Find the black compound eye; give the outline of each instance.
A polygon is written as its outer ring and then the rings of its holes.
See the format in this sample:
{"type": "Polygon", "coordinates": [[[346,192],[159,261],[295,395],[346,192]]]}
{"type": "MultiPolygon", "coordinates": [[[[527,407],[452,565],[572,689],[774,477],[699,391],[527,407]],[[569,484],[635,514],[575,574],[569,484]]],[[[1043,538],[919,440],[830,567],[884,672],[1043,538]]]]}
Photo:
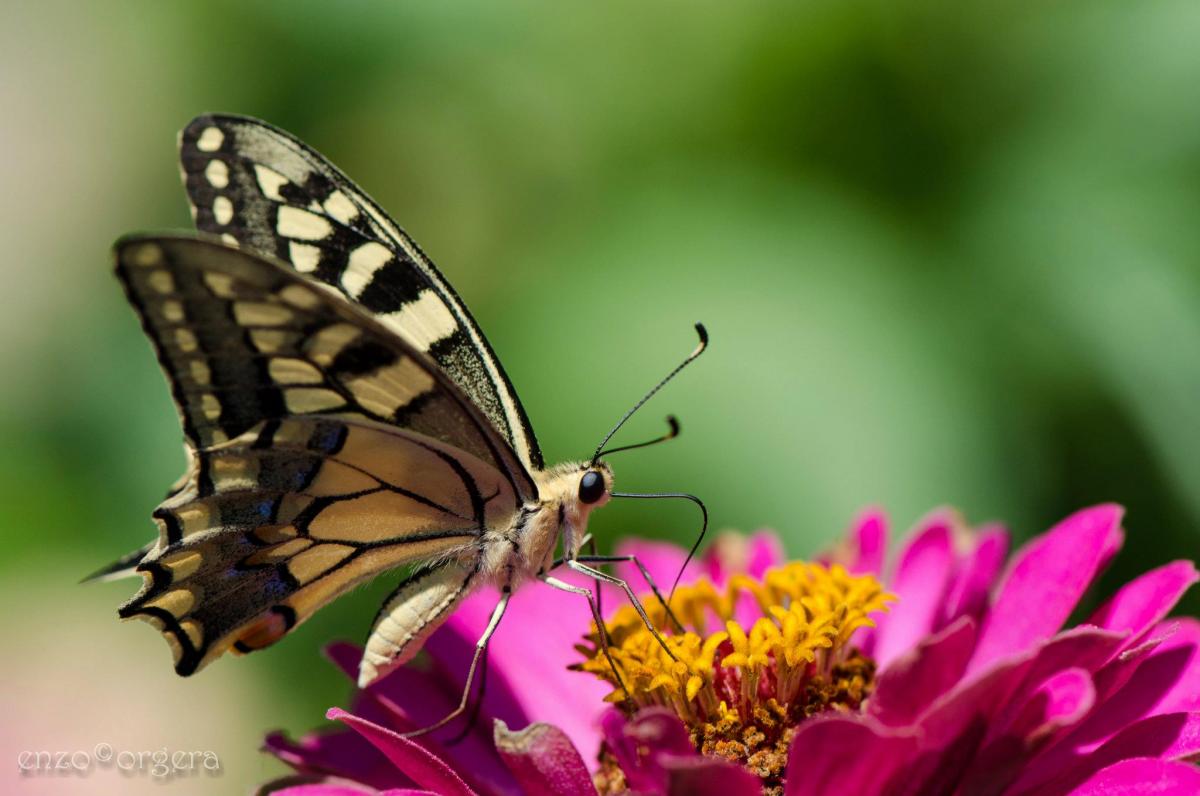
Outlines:
{"type": "Polygon", "coordinates": [[[606,489],[604,480],[601,474],[594,469],[585,473],[581,479],[579,489],[579,497],[580,501],[586,504],[591,504],[596,502],[602,498],[606,489]]]}

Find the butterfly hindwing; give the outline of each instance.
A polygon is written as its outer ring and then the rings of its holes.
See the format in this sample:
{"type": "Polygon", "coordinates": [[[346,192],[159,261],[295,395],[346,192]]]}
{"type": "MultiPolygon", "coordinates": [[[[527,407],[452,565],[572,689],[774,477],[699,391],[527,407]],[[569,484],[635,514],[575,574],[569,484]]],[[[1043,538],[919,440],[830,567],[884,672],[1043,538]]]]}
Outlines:
{"type": "Polygon", "coordinates": [[[298,417],[263,422],[233,440],[198,452],[197,463],[186,485],[154,511],[161,537],[136,568],[146,577],[142,591],[120,609],[121,616],[144,618],[162,631],[174,653],[177,672],[188,675],[229,649],[245,653],[268,646],[346,590],[384,570],[428,560],[476,562],[483,530],[511,511],[513,494],[507,480],[493,467],[458,450],[413,433],[348,419],[298,417]]]}
{"type": "Polygon", "coordinates": [[[420,249],[367,195],[327,160],[293,136],[259,120],[227,115],[198,116],[180,134],[180,155],[185,185],[199,229],[284,262],[309,277],[325,283],[372,314],[380,324],[429,357],[464,392],[512,448],[527,471],[542,468],[542,456],[525,413],[503,369],[464,304],[420,249]]]}

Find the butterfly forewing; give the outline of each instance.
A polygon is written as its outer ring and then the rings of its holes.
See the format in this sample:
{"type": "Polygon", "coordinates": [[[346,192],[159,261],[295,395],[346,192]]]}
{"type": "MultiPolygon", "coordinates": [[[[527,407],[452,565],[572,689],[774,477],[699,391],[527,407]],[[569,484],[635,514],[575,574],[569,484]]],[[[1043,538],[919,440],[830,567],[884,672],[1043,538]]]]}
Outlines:
{"type": "Polygon", "coordinates": [[[378,322],[434,361],[481,412],[515,452],[525,470],[541,469],[543,459],[524,411],[500,363],[464,305],[425,255],[369,197],[319,154],[285,132],[257,120],[227,115],[204,115],[192,121],[180,136],[180,153],[184,179],[198,229],[290,264],[294,269],[329,286],[370,312],[378,322]]]}
{"type": "Polygon", "coordinates": [[[180,409],[185,433],[193,447],[202,449],[239,436],[262,421],[298,415],[320,415],[356,418],[411,429],[474,455],[508,475],[514,492],[524,496],[537,494],[526,472],[473,406],[424,356],[336,296],[274,262],[216,241],[185,237],[128,238],[117,244],[117,271],[156,348],[180,409]]]}
{"type": "Polygon", "coordinates": [[[536,490],[516,456],[452,382],[421,353],[332,292],[257,254],[215,240],[187,237],[124,238],[116,247],[117,273],[158,352],[181,412],[190,455],[189,471],[154,514],[161,535],[135,567],[146,577],[142,591],[121,609],[122,616],[145,618],[161,629],[175,651],[177,671],[187,675],[229,648],[244,652],[268,646],[344,590],[384,570],[423,561],[454,559],[470,570],[485,529],[503,525],[536,490]]]}

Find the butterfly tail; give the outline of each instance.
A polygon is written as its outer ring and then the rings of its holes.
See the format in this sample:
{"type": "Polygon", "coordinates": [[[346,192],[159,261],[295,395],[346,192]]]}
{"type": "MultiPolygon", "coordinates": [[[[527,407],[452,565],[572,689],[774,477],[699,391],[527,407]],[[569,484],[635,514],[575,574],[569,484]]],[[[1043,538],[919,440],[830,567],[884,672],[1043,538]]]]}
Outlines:
{"type": "Polygon", "coordinates": [[[125,555],[113,562],[88,575],[81,579],[80,583],[99,581],[110,581],[135,576],[137,566],[156,545],[157,541],[152,541],[144,546],[125,555]]]}

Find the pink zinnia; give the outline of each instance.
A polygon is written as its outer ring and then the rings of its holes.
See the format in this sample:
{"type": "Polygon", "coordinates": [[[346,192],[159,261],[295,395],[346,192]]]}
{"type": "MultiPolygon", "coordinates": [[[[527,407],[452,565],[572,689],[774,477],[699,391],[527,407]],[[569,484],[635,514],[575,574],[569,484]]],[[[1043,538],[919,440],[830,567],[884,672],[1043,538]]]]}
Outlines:
{"type": "MultiPolygon", "coordinates": [[[[478,720],[459,744],[396,735],[433,722],[456,704],[470,650],[493,604],[494,594],[476,594],[428,644],[430,666],[401,670],[356,696],[353,713],[329,711],[352,729],[312,735],[296,743],[272,736],[267,748],[301,772],[296,781],[272,784],[290,796],[328,796],[367,793],[510,794],[683,793],[735,795],[771,792],[790,794],[1029,794],[1200,793],[1200,770],[1187,762],[1200,756],[1200,621],[1165,617],[1198,575],[1190,561],[1173,562],[1131,581],[1082,624],[1062,630],[1083,594],[1121,545],[1120,508],[1106,504],[1079,512],[1022,547],[1004,567],[1008,536],[1001,528],[967,529],[947,510],[924,519],[886,567],[887,521],[878,511],[861,516],[842,545],[814,564],[785,563],[774,536],[726,537],[684,575],[689,585],[672,604],[684,628],[651,611],[678,655],[658,655],[619,607],[608,619],[626,688],[596,663],[595,639],[575,648],[590,623],[586,606],[534,585],[520,591],[490,650],[488,684],[478,720]]],[[[684,557],[674,546],[641,542],[624,546],[644,559],[658,581],[669,583],[684,557]]],[[[330,653],[350,673],[358,652],[336,645],[330,653]]]]}

